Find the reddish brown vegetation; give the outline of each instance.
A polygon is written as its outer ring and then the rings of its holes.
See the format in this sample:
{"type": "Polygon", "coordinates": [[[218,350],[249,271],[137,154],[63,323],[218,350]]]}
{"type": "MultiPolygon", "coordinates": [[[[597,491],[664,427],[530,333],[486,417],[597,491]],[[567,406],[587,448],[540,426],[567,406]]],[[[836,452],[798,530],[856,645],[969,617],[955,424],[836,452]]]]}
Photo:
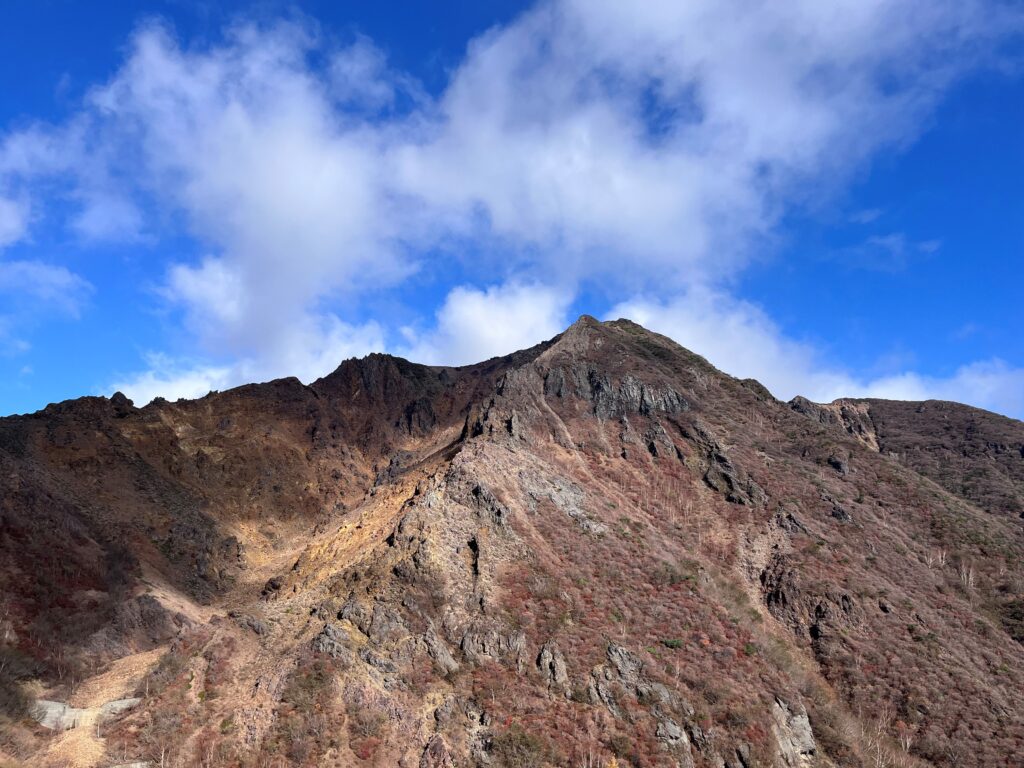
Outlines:
{"type": "MultiPolygon", "coordinates": [[[[28,417],[0,420],[0,509],[2,680],[15,693],[39,677],[61,696],[111,658],[154,647],[169,648],[157,668],[138,686],[142,704],[104,727],[108,754],[184,766],[445,765],[600,765],[614,756],[625,766],[773,765],[799,758],[841,765],[1008,765],[1024,751],[1024,715],[1017,699],[1024,686],[1024,537],[1017,512],[1024,425],[948,404],[783,405],[754,383],[731,380],[681,348],[626,321],[600,324],[585,318],[560,338],[532,350],[464,369],[427,368],[380,355],[348,363],[309,388],[291,379],[138,410],[121,398],[76,400],[28,417]]],[[[44,744],[25,720],[24,695],[2,697],[8,748],[31,762],[44,744]]]]}

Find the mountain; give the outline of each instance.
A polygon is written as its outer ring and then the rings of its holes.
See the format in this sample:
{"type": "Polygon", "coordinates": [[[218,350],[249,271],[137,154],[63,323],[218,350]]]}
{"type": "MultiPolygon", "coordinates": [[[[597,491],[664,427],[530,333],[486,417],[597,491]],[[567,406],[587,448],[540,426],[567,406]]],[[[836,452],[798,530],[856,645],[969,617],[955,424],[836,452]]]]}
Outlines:
{"type": "Polygon", "coordinates": [[[92,766],[606,766],[769,766],[1018,766],[1024,751],[1024,424],[956,404],[844,400],[829,404],[777,401],[757,381],[733,379],[668,339],[625,320],[603,323],[585,316],[556,338],[514,355],[460,368],[426,367],[381,354],[350,361],[308,387],[291,378],[138,409],[123,396],[84,398],[0,422],[0,764],[92,766]]]}

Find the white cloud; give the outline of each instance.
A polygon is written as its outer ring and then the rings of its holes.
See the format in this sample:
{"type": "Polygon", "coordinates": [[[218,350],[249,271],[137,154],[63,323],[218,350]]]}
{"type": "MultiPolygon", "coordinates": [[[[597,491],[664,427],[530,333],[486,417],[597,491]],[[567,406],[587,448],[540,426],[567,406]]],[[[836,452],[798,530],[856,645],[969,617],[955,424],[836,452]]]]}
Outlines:
{"type": "Polygon", "coordinates": [[[130,193],[112,173],[119,162],[129,161],[130,143],[103,130],[103,120],[87,108],[60,127],[38,123],[0,138],[0,185],[14,191],[22,215],[15,239],[26,239],[31,233],[29,227],[43,221],[51,227],[58,223],[47,217],[48,207],[63,208],[49,203],[71,202],[73,209],[66,224],[83,241],[135,242],[142,238],[143,216],[130,193]]]}
{"type": "Polygon", "coordinates": [[[222,390],[248,383],[295,376],[306,384],[332,371],[344,360],[353,357],[361,357],[384,348],[383,330],[375,322],[352,327],[330,316],[316,320],[307,318],[305,323],[286,328],[276,339],[281,346],[267,349],[261,356],[237,358],[223,364],[211,364],[191,359],[176,358],[160,353],[146,354],[145,369],[119,377],[103,390],[105,394],[121,390],[140,407],[158,396],[170,399],[200,397],[214,390],[222,390]]]}
{"type": "Polygon", "coordinates": [[[92,286],[85,280],[64,267],[31,260],[0,260],[0,355],[20,355],[28,352],[32,345],[24,336],[26,330],[39,323],[56,316],[77,318],[83,306],[92,292],[92,286]]]}
{"type": "Polygon", "coordinates": [[[922,262],[940,250],[942,245],[941,241],[936,239],[917,241],[911,240],[904,232],[892,232],[885,234],[869,236],[862,243],[840,250],[835,257],[842,262],[844,266],[892,272],[903,271],[917,263],[922,262]]]}
{"type": "MultiPolygon", "coordinates": [[[[437,328],[413,334],[407,350],[427,359],[461,362],[531,343],[562,328],[568,301],[540,284],[593,287],[613,301],[648,294],[663,312],[685,315],[681,326],[712,340],[711,330],[679,307],[699,296],[697,285],[726,285],[771,233],[782,212],[830,193],[878,150],[915,139],[945,87],[978,64],[1022,19],[984,0],[849,0],[751,4],[740,0],[658,0],[634,6],[608,0],[550,0],[474,40],[443,92],[431,99],[366,39],[335,49],[302,24],[235,26],[215,45],[184,46],[161,26],[145,26],[134,35],[125,63],[109,83],[93,90],[79,114],[62,127],[39,126],[7,136],[0,145],[0,185],[31,198],[52,193],[55,178],[81,209],[71,224],[83,237],[132,239],[183,221],[204,255],[167,266],[163,295],[180,313],[204,360],[228,360],[226,380],[270,374],[320,375],[334,365],[327,356],[386,343],[384,328],[350,323],[364,294],[388,289],[443,260],[459,262],[464,280],[501,287],[454,289],[437,315],[437,328]]],[[[782,339],[758,310],[742,303],[727,308],[720,288],[701,299],[739,331],[756,331],[796,361],[815,358],[813,349],[782,339]]],[[[191,375],[204,382],[223,367],[199,364],[152,375],[155,385],[191,375]]],[[[25,237],[23,223],[10,236],[25,237]]]]}
{"type": "Polygon", "coordinates": [[[161,354],[149,354],[146,359],[148,370],[120,379],[109,388],[111,392],[120,391],[140,407],[148,403],[158,396],[170,400],[182,398],[192,399],[204,396],[210,392],[228,388],[234,383],[230,367],[190,365],[161,354]]]}
{"type": "Polygon", "coordinates": [[[5,247],[23,238],[28,229],[29,207],[25,202],[6,198],[0,196],[0,250],[5,247]]]}
{"type": "Polygon", "coordinates": [[[507,239],[533,249],[517,255],[519,261],[559,273],[663,292],[701,280],[729,276],[749,258],[751,242],[769,233],[783,207],[828,191],[876,150],[913,138],[944,86],[975,59],[971,51],[997,29],[985,3],[860,1],[834,3],[654,2],[637,7],[617,2],[569,2],[544,3],[514,22],[475,41],[440,101],[423,141],[394,151],[403,184],[447,216],[447,226],[507,239]]]}
{"type": "Polygon", "coordinates": [[[364,37],[342,49],[330,49],[310,30],[295,24],[235,27],[218,46],[185,49],[162,27],[145,27],[135,35],[127,61],[109,84],[93,91],[83,113],[64,130],[74,141],[10,136],[3,169],[90,167],[103,182],[87,189],[78,173],[79,194],[109,204],[92,231],[137,230],[136,209],[123,208],[110,186],[157,198],[159,209],[179,209],[216,258],[226,259],[259,315],[246,311],[221,335],[241,349],[261,342],[267,330],[255,322],[273,305],[286,322],[326,298],[393,284],[414,269],[409,255],[462,236],[477,238],[501,255],[486,261],[506,276],[532,268],[541,279],[616,279],[647,290],[686,286],[696,278],[728,276],[746,261],[751,240],[769,233],[782,207],[826,189],[880,147],[913,138],[945,85],[975,64],[983,45],[1010,25],[986,2],[851,0],[836,3],[654,2],[628,9],[619,2],[547,2],[473,41],[444,92],[431,102],[364,37]],[[397,92],[416,93],[408,111],[367,115],[393,103],[397,92]]]}
{"type": "Polygon", "coordinates": [[[550,338],[562,331],[568,323],[568,309],[574,297],[571,291],[541,285],[512,282],[504,285],[488,287],[482,290],[464,286],[451,290],[436,317],[436,327],[424,335],[412,329],[405,329],[408,345],[398,352],[415,361],[431,364],[459,365],[477,362],[523,349],[550,338]]]}
{"type": "Polygon", "coordinates": [[[96,241],[133,242],[141,239],[144,228],[142,215],[134,203],[122,195],[96,188],[80,198],[80,209],[71,222],[71,227],[83,241],[96,241]]]}
{"type": "Polygon", "coordinates": [[[858,210],[850,215],[849,219],[852,223],[864,225],[869,224],[877,220],[884,215],[885,211],[875,208],[858,210]]]}
{"type": "Polygon", "coordinates": [[[607,318],[627,317],[650,329],[668,336],[683,346],[705,357],[718,368],[738,378],[756,378],[778,396],[786,400],[800,393],[813,399],[830,400],[849,393],[854,381],[846,373],[828,369],[813,345],[787,338],[778,326],[757,306],[716,290],[698,287],[668,301],[639,297],[617,305],[608,312],[607,318]]]}
{"type": "Polygon", "coordinates": [[[979,361],[959,368],[947,377],[922,375],[912,371],[877,377],[864,377],[830,361],[815,345],[790,338],[757,306],[723,293],[703,288],[693,288],[684,295],[668,301],[639,297],[617,305],[608,314],[608,318],[626,317],[667,336],[704,357],[721,370],[739,378],[755,378],[782,400],[802,395],[816,401],[827,402],[843,397],[872,397],[908,400],[941,399],[966,403],[1021,418],[1024,414],[1024,368],[1015,368],[1000,360],[979,361]]]}
{"type": "Polygon", "coordinates": [[[965,403],[1024,419],[1024,368],[1016,368],[999,359],[990,359],[959,367],[952,375],[947,377],[925,376],[917,373],[909,372],[881,378],[864,383],[857,394],[863,396],[907,400],[941,399],[965,403]]]}
{"type": "Polygon", "coordinates": [[[12,356],[26,353],[32,347],[29,343],[15,335],[15,331],[12,317],[0,315],[0,355],[7,356],[12,356]]]}
{"type": "Polygon", "coordinates": [[[419,83],[409,76],[391,69],[388,65],[386,55],[368,38],[359,36],[353,44],[337,52],[331,57],[328,74],[330,85],[330,95],[343,107],[359,111],[378,112],[395,108],[400,96],[404,96],[415,105],[422,106],[429,100],[419,83]]]}
{"type": "Polygon", "coordinates": [[[0,261],[0,293],[8,294],[16,304],[24,305],[29,298],[40,305],[40,312],[55,311],[72,316],[77,317],[84,302],[92,291],[90,284],[82,278],[63,267],[30,260],[0,261]]]}
{"type": "Polygon", "coordinates": [[[252,354],[267,345],[278,345],[288,326],[309,321],[323,297],[337,293],[350,298],[354,292],[392,283],[409,272],[391,242],[401,224],[387,202],[377,135],[333,112],[328,86],[307,64],[306,55],[314,43],[301,28],[284,25],[263,33],[249,27],[236,30],[225,47],[204,52],[182,51],[163,29],[149,28],[137,34],[131,58],[111,84],[93,94],[94,107],[132,136],[143,176],[163,205],[184,211],[192,231],[218,252],[199,266],[172,266],[168,288],[208,348],[219,353],[252,354]],[[223,296],[229,276],[232,295],[223,296]]]}

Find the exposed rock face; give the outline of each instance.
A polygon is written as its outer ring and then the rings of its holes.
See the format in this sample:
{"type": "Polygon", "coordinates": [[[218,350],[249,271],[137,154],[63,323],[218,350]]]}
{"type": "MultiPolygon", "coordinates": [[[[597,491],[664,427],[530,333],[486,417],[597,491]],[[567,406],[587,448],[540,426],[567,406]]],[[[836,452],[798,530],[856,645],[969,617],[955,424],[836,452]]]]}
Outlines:
{"type": "Polygon", "coordinates": [[[522,632],[514,631],[504,633],[494,628],[487,629],[471,628],[463,635],[460,644],[460,648],[467,659],[473,662],[479,662],[487,658],[500,661],[511,660],[517,667],[521,667],[523,663],[522,657],[526,650],[526,638],[522,632]]]}
{"type": "Polygon", "coordinates": [[[873,450],[880,450],[876,429],[869,408],[865,402],[852,400],[837,400],[830,404],[818,404],[798,396],[789,403],[791,408],[823,424],[841,429],[873,450]]]}
{"type": "Polygon", "coordinates": [[[154,649],[164,658],[132,693],[138,706],[109,714],[102,729],[116,749],[101,765],[160,756],[168,766],[281,764],[427,767],[618,764],[635,768],[871,765],[902,736],[922,766],[1010,765],[1024,743],[1024,717],[1017,700],[1024,685],[1024,539],[1014,501],[1021,460],[1019,423],[940,404],[893,405],[871,400],[781,404],[757,383],[734,381],[668,340],[628,322],[582,319],[557,338],[521,353],[462,368],[427,367],[379,354],[348,362],[310,387],[289,379],[138,409],[124,397],[87,398],[0,422],[0,732],[22,765],[45,765],[47,743],[25,723],[24,694],[39,680],[73,705],[70,682],[87,687],[107,661],[154,649]],[[964,713],[970,713],[971,749],[964,749],[964,713]]]}
{"type": "Polygon", "coordinates": [[[730,502],[743,505],[762,506],[767,500],[764,491],[737,466],[723,448],[709,426],[698,418],[689,425],[682,427],[682,434],[695,445],[701,460],[700,466],[704,468],[703,480],[708,486],[722,495],[730,502]]]}
{"type": "Polygon", "coordinates": [[[537,659],[537,666],[550,688],[564,692],[568,692],[569,684],[569,679],[564,655],[555,643],[549,642],[543,645],[537,659]]]}
{"type": "Polygon", "coordinates": [[[419,762],[419,768],[454,768],[455,763],[443,739],[439,736],[433,736],[425,748],[419,762]]]}
{"type": "Polygon", "coordinates": [[[342,629],[332,624],[325,624],[323,628],[313,641],[312,646],[313,651],[325,654],[333,658],[338,659],[350,664],[353,659],[353,653],[349,639],[342,629]]]}
{"type": "Polygon", "coordinates": [[[446,643],[437,636],[432,629],[424,635],[424,640],[428,653],[442,671],[446,674],[452,674],[459,671],[460,666],[452,654],[446,643]]]}
{"type": "Polygon", "coordinates": [[[614,384],[608,374],[591,367],[576,365],[567,370],[560,366],[548,371],[544,379],[544,393],[560,398],[571,395],[593,403],[593,412],[600,420],[631,414],[647,416],[659,413],[675,414],[688,409],[689,405],[683,397],[670,388],[662,389],[650,386],[629,375],[614,384]]]}
{"type": "Polygon", "coordinates": [[[775,722],[773,730],[779,746],[779,754],[784,764],[790,768],[799,768],[810,764],[817,751],[817,747],[806,711],[802,704],[794,710],[780,698],[776,697],[772,712],[775,722]]]}
{"type": "Polygon", "coordinates": [[[265,622],[251,615],[234,612],[228,614],[237,621],[239,625],[248,629],[258,635],[266,635],[269,631],[265,622]]]}
{"type": "Polygon", "coordinates": [[[138,696],[110,701],[91,709],[72,707],[65,703],[41,699],[35,702],[32,712],[33,718],[44,728],[57,731],[63,731],[81,727],[91,727],[96,723],[103,723],[137,707],[142,700],[138,696]]]}

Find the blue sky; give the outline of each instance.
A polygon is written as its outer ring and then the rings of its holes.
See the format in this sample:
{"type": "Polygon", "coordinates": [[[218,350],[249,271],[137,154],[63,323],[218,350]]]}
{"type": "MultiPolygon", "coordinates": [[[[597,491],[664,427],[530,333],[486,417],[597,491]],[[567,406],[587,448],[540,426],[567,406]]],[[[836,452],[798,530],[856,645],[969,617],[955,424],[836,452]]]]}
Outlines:
{"type": "Polygon", "coordinates": [[[141,404],[157,394],[172,398],[290,374],[310,382],[348,357],[380,349],[430,363],[464,363],[521,348],[556,333],[579,314],[629,316],[695,350],[729,373],[759,378],[779,397],[869,396],[954,399],[1024,417],[1024,344],[1019,310],[1024,263],[1024,15],[1018,6],[983,0],[838,0],[833,3],[653,2],[628,12],[622,3],[568,0],[539,3],[104,3],[100,8],[55,1],[7,3],[0,17],[0,413],[27,412],[64,398],[123,390],[141,404]]]}

